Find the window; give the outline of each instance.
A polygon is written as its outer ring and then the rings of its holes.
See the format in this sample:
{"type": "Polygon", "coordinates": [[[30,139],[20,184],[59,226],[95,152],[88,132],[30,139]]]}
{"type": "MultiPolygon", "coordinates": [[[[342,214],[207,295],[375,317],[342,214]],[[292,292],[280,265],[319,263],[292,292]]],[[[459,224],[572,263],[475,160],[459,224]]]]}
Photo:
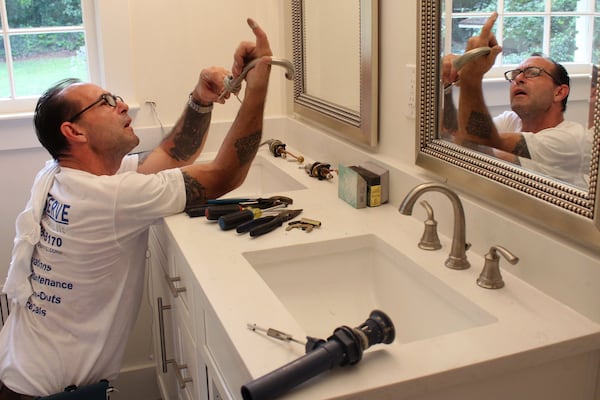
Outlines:
{"type": "Polygon", "coordinates": [[[0,32],[2,36],[0,43],[0,113],[32,111],[32,106],[42,92],[54,83],[68,77],[79,78],[86,81],[90,80],[90,66],[87,42],[88,37],[85,24],[85,8],[82,0],[0,0],[0,32]]]}
{"type": "Polygon", "coordinates": [[[499,16],[494,28],[494,32],[504,51],[496,59],[497,66],[518,64],[534,52],[540,52],[569,67],[578,64],[600,63],[600,0],[446,0],[443,20],[444,38],[444,53],[463,53],[468,37],[478,34],[483,24],[492,11],[498,11],[499,16]]]}

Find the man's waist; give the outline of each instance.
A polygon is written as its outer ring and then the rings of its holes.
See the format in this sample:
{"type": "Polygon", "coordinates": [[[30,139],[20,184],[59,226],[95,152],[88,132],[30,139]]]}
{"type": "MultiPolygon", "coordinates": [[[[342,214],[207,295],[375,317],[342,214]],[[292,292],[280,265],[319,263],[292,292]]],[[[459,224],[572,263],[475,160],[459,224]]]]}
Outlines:
{"type": "Polygon", "coordinates": [[[6,386],[0,381],[0,400],[33,400],[37,397],[31,396],[30,396],[18,393],[12,390],[6,386]]]}

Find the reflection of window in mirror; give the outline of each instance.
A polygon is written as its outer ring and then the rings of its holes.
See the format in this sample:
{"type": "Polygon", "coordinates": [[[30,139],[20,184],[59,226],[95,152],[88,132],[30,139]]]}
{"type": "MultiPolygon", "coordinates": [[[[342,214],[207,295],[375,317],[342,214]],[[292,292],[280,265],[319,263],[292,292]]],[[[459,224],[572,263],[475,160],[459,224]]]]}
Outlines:
{"type": "MultiPolygon", "coordinates": [[[[595,80],[592,75],[592,66],[598,59],[597,45],[600,41],[600,17],[596,18],[596,7],[600,7],[600,0],[557,0],[551,1],[499,0],[488,2],[475,2],[471,0],[445,0],[442,21],[442,48],[444,54],[460,54],[464,52],[468,38],[479,34],[483,25],[494,10],[499,13],[493,29],[498,42],[502,47],[502,53],[497,56],[495,66],[485,76],[483,88],[486,104],[499,132],[507,128],[497,121],[499,117],[512,109],[508,95],[510,84],[502,77],[505,71],[517,68],[534,53],[548,56],[564,66],[570,75],[570,89],[566,111],[564,115],[566,121],[580,124],[582,129],[591,127],[594,88],[590,89],[595,80]]],[[[538,160],[528,154],[513,161],[527,168],[586,189],[588,185],[589,158],[591,150],[573,151],[583,159],[576,166],[579,172],[577,180],[573,176],[571,162],[573,158],[566,159],[562,154],[559,163],[546,152],[540,152],[546,155],[538,160]]],[[[445,91],[443,97],[441,137],[445,138],[456,126],[456,121],[452,119],[448,107],[456,97],[445,91]]],[[[581,143],[586,144],[581,149],[591,149],[591,134],[581,133],[581,143]]],[[[535,135],[536,130],[527,131],[524,124],[516,132],[533,132],[532,141],[541,141],[542,136],[535,135]]],[[[491,152],[475,149],[487,154],[491,152]]],[[[500,159],[506,158],[496,155],[500,159]]]]}
{"type": "Polygon", "coordinates": [[[468,37],[478,34],[483,24],[492,11],[497,11],[499,15],[495,25],[494,33],[503,47],[503,53],[496,59],[497,65],[516,65],[533,52],[541,52],[561,63],[585,64],[598,63],[600,55],[600,2],[591,0],[555,0],[551,1],[509,0],[476,1],[470,0],[445,0],[444,16],[442,20],[443,31],[445,35],[443,46],[444,53],[462,53],[468,37]]]}

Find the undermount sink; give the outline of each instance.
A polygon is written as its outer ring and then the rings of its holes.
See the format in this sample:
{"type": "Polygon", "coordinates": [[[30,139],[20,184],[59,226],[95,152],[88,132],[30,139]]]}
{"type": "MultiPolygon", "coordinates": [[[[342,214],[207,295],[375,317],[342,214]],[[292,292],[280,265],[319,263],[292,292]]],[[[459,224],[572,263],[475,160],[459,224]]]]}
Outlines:
{"type": "Polygon", "coordinates": [[[244,253],[244,256],[286,308],[310,336],[327,338],[337,326],[359,324],[374,309],[380,309],[389,315],[396,328],[396,341],[403,343],[424,339],[494,323],[497,319],[412,261],[400,252],[375,235],[364,235],[352,237],[244,253]]]}
{"type": "Polygon", "coordinates": [[[231,198],[234,197],[256,197],[268,193],[275,193],[307,189],[306,187],[291,176],[276,167],[259,155],[254,160],[246,178],[242,185],[233,191],[229,192],[225,197],[231,198]]]}

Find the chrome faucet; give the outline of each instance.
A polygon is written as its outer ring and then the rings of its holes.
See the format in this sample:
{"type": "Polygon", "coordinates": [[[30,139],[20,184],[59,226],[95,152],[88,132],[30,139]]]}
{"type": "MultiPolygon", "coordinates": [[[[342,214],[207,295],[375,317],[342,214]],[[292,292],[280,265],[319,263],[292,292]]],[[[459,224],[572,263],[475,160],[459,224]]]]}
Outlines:
{"type": "Polygon", "coordinates": [[[416,200],[424,193],[430,191],[435,191],[440,192],[446,195],[452,203],[454,214],[454,224],[453,237],[449,256],[445,263],[448,268],[461,270],[469,268],[470,264],[466,255],[466,251],[469,246],[466,242],[466,231],[464,210],[461,202],[457,194],[444,184],[432,182],[420,184],[416,186],[406,195],[399,208],[399,212],[404,215],[411,215],[416,200]]]}
{"type": "MultiPolygon", "coordinates": [[[[226,96],[227,93],[237,93],[241,88],[242,82],[250,70],[255,67],[255,66],[260,59],[254,59],[247,65],[246,65],[241,73],[238,77],[234,79],[231,75],[226,77],[223,82],[225,89],[220,95],[218,99],[219,101],[226,96]]],[[[271,57],[270,64],[273,65],[278,65],[286,69],[285,77],[289,80],[293,80],[295,73],[293,64],[288,60],[283,58],[277,57],[271,57]]]]}

